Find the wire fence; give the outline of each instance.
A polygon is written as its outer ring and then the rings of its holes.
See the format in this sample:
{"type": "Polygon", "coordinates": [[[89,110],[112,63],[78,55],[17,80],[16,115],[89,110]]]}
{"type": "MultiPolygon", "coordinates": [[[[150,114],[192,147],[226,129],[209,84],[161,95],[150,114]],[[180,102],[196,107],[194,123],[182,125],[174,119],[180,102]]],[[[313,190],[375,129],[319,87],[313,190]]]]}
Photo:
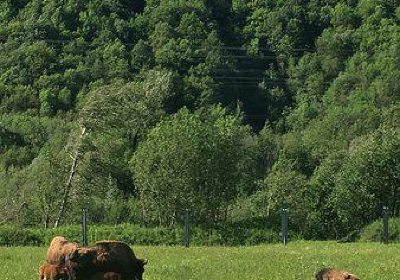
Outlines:
{"type": "MultiPolygon", "coordinates": [[[[390,217],[388,206],[384,206],[382,210],[382,216],[380,220],[376,221],[374,230],[379,233],[378,234],[373,241],[378,241],[383,244],[387,244],[400,241],[399,229],[400,219],[395,217],[390,217]]],[[[290,224],[289,222],[290,218],[289,209],[284,208],[280,211],[281,225],[279,232],[274,240],[279,240],[283,245],[287,245],[291,240],[290,231],[290,224]]],[[[190,209],[185,209],[183,215],[182,231],[178,231],[182,234],[181,238],[182,242],[181,245],[187,248],[191,246],[191,240],[194,233],[191,226],[191,213],[190,209]]],[[[83,246],[88,246],[89,242],[88,234],[90,226],[88,219],[88,209],[82,209],[82,242],[83,246]]],[[[353,231],[345,238],[338,241],[340,242],[356,242],[353,231]]]]}

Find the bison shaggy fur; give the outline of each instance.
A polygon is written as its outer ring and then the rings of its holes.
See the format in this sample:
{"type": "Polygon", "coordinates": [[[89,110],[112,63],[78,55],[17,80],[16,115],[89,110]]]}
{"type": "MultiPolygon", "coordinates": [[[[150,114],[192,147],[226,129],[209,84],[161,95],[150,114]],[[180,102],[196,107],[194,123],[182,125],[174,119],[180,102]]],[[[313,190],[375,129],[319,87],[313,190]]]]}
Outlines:
{"type": "Polygon", "coordinates": [[[121,274],[113,272],[108,272],[104,273],[100,272],[93,275],[90,279],[91,280],[123,280],[121,274]]]}
{"type": "Polygon", "coordinates": [[[334,268],[322,268],[316,275],[316,280],[347,280],[345,279],[352,280],[361,280],[359,277],[346,271],[339,270],[334,268]]]}
{"type": "Polygon", "coordinates": [[[46,263],[48,264],[59,265],[65,262],[65,257],[70,255],[72,252],[78,248],[78,244],[74,242],[68,241],[65,237],[61,236],[57,236],[52,239],[52,240],[47,251],[46,256],[46,263]]]}
{"type": "Polygon", "coordinates": [[[121,275],[124,279],[141,280],[143,279],[144,267],[147,261],[137,258],[131,248],[126,243],[115,241],[104,241],[96,242],[94,246],[89,248],[83,248],[79,247],[69,255],[69,262],[72,269],[76,275],[77,280],[88,278],[100,272],[108,272],[112,271],[121,275]]]}
{"type": "Polygon", "coordinates": [[[73,278],[69,270],[65,267],[60,266],[56,265],[45,264],[39,268],[39,276],[40,280],[66,280],[73,279],[73,278]]]}

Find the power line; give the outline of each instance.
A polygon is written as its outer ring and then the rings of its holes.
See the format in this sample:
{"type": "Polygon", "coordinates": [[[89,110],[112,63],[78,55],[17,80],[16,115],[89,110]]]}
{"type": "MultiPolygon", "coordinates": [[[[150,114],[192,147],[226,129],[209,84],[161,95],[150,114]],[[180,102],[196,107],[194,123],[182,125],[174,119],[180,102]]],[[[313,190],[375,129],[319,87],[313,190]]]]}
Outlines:
{"type": "MultiPolygon", "coordinates": [[[[222,55],[218,57],[224,58],[241,59],[260,59],[267,60],[265,59],[274,60],[278,58],[275,56],[262,56],[264,55],[256,56],[238,55],[222,55]]],[[[205,55],[201,56],[197,55],[195,56],[190,56],[193,58],[206,58],[209,56],[205,55]]]]}
{"type": "MultiPolygon", "coordinates": [[[[250,81],[241,81],[221,80],[219,81],[223,83],[227,86],[234,85],[252,85],[269,84],[273,84],[271,85],[278,84],[286,84],[289,82],[291,82],[291,80],[268,80],[250,81]]],[[[321,82],[321,84],[327,85],[331,85],[333,83],[327,82],[321,82]]]]}
{"type": "Polygon", "coordinates": [[[265,73],[266,69],[263,69],[259,68],[260,69],[252,68],[247,68],[239,69],[235,68],[237,69],[231,69],[233,70],[227,69],[217,69],[216,71],[218,72],[223,71],[221,72],[227,71],[235,73],[254,73],[261,72],[265,73]]]}
{"type": "MultiPolygon", "coordinates": [[[[332,115],[337,116],[339,116],[344,117],[342,116],[349,117],[362,117],[371,118],[375,120],[379,120],[383,118],[383,116],[377,115],[372,115],[374,116],[368,115],[367,115],[364,113],[356,113],[352,114],[346,113],[337,113],[332,115]]],[[[254,115],[252,114],[248,115],[244,114],[244,117],[248,116],[255,117],[268,117],[269,115],[260,114],[254,115]]],[[[327,113],[325,114],[329,115],[331,114],[327,113]]]]}
{"type": "Polygon", "coordinates": [[[272,78],[274,79],[263,77],[256,77],[238,76],[212,76],[213,78],[222,79],[235,79],[252,80],[261,80],[278,81],[288,81],[292,79],[288,78],[272,78]]]}
{"type": "MultiPolygon", "coordinates": [[[[42,41],[51,44],[68,44],[74,42],[81,42],[77,39],[34,39],[34,41],[42,41]]],[[[227,46],[221,45],[223,46],[216,46],[216,48],[223,50],[231,50],[244,51],[248,51],[248,49],[244,46],[227,46]]],[[[296,48],[292,49],[289,49],[289,51],[301,52],[306,51],[315,51],[315,49],[305,48],[296,48]]],[[[262,51],[277,52],[278,50],[271,48],[256,47],[257,51],[262,51]]],[[[98,43],[92,42],[84,41],[84,43],[92,44],[95,43],[95,44],[104,45],[112,42],[102,42],[98,43]]],[[[135,43],[123,42],[121,41],[122,44],[129,46],[134,46],[137,44],[135,43]]],[[[0,38],[0,42],[5,42],[9,39],[7,38],[0,38]]]]}
{"type": "MultiPolygon", "coordinates": [[[[254,59],[271,60],[275,60],[281,58],[286,58],[289,56],[285,54],[269,55],[265,55],[259,52],[258,54],[240,55],[220,55],[219,57],[223,58],[238,59],[246,59],[250,60],[254,59]]],[[[49,39],[36,39],[31,42],[43,42],[54,45],[66,45],[72,43],[81,43],[81,41],[75,40],[71,40],[49,39]]],[[[103,46],[114,42],[90,42],[84,41],[82,42],[88,44],[88,47],[93,46],[103,46]]],[[[190,58],[205,58],[209,57],[206,54],[202,55],[198,55],[190,56],[190,58]]],[[[134,46],[137,44],[121,42],[122,45],[130,46],[134,46]]],[[[288,57],[294,57],[299,58],[303,56],[298,54],[296,55],[292,54],[288,57]]],[[[0,38],[0,43],[6,43],[8,39],[0,38]]],[[[196,49],[196,51],[201,52],[205,52],[210,51],[205,49],[196,49]]],[[[187,50],[178,49],[174,52],[186,52],[187,50]]],[[[240,47],[236,47],[237,50],[245,50],[240,47]]],[[[216,48],[224,50],[224,48],[225,47],[218,47],[216,48]]],[[[226,50],[233,50],[232,47],[225,49],[226,50]]],[[[268,51],[274,52],[272,49],[268,51]]],[[[269,49],[264,49],[267,50],[269,49]]]]}
{"type": "Polygon", "coordinates": [[[252,85],[257,86],[261,84],[261,83],[266,84],[273,84],[271,85],[280,84],[286,84],[286,82],[284,81],[263,81],[245,82],[236,82],[224,81],[226,82],[221,81],[222,84],[223,82],[225,86],[242,85],[252,85]]]}
{"type": "MultiPolygon", "coordinates": [[[[221,46],[220,49],[229,50],[234,50],[247,51],[249,50],[242,46],[221,46]]],[[[264,51],[277,52],[278,50],[271,48],[255,47],[256,50],[260,51],[264,51]]],[[[307,51],[315,51],[315,49],[297,48],[293,48],[295,49],[289,49],[289,51],[294,51],[298,52],[307,51]]]]}

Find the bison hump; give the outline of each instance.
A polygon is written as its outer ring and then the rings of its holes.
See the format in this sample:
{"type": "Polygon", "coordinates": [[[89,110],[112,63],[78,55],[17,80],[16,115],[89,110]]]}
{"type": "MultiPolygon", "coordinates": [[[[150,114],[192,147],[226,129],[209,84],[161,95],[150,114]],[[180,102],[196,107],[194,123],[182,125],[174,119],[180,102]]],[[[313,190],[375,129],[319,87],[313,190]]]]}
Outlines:
{"type": "Polygon", "coordinates": [[[133,274],[136,268],[137,259],[133,251],[129,245],[123,242],[115,241],[105,240],[96,242],[95,245],[97,252],[97,265],[104,271],[111,271],[120,272],[126,274],[133,274]]]}
{"type": "Polygon", "coordinates": [[[136,257],[133,251],[129,245],[123,242],[118,241],[104,240],[103,241],[99,241],[95,243],[95,246],[101,251],[105,253],[111,254],[115,253],[119,254],[123,254],[125,257],[129,257],[131,259],[136,259],[136,257]]]}

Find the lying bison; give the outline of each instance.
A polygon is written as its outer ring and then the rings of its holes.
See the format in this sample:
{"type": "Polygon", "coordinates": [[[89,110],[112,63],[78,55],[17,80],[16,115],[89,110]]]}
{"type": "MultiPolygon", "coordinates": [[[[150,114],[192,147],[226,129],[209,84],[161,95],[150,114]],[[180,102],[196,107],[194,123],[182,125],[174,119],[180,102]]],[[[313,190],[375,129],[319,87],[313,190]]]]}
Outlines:
{"type": "Polygon", "coordinates": [[[317,273],[315,277],[316,277],[316,280],[343,280],[347,279],[352,280],[361,280],[361,279],[357,277],[357,276],[346,271],[342,271],[334,268],[324,268],[318,272],[317,273]]]}
{"type": "Polygon", "coordinates": [[[114,272],[122,275],[123,279],[136,280],[143,280],[144,266],[146,265],[147,261],[137,258],[131,248],[126,243],[115,241],[100,241],[95,243],[95,246],[89,248],[79,247],[74,250],[67,258],[67,263],[71,269],[77,280],[83,280],[91,277],[97,273],[102,272],[114,272]]]}

